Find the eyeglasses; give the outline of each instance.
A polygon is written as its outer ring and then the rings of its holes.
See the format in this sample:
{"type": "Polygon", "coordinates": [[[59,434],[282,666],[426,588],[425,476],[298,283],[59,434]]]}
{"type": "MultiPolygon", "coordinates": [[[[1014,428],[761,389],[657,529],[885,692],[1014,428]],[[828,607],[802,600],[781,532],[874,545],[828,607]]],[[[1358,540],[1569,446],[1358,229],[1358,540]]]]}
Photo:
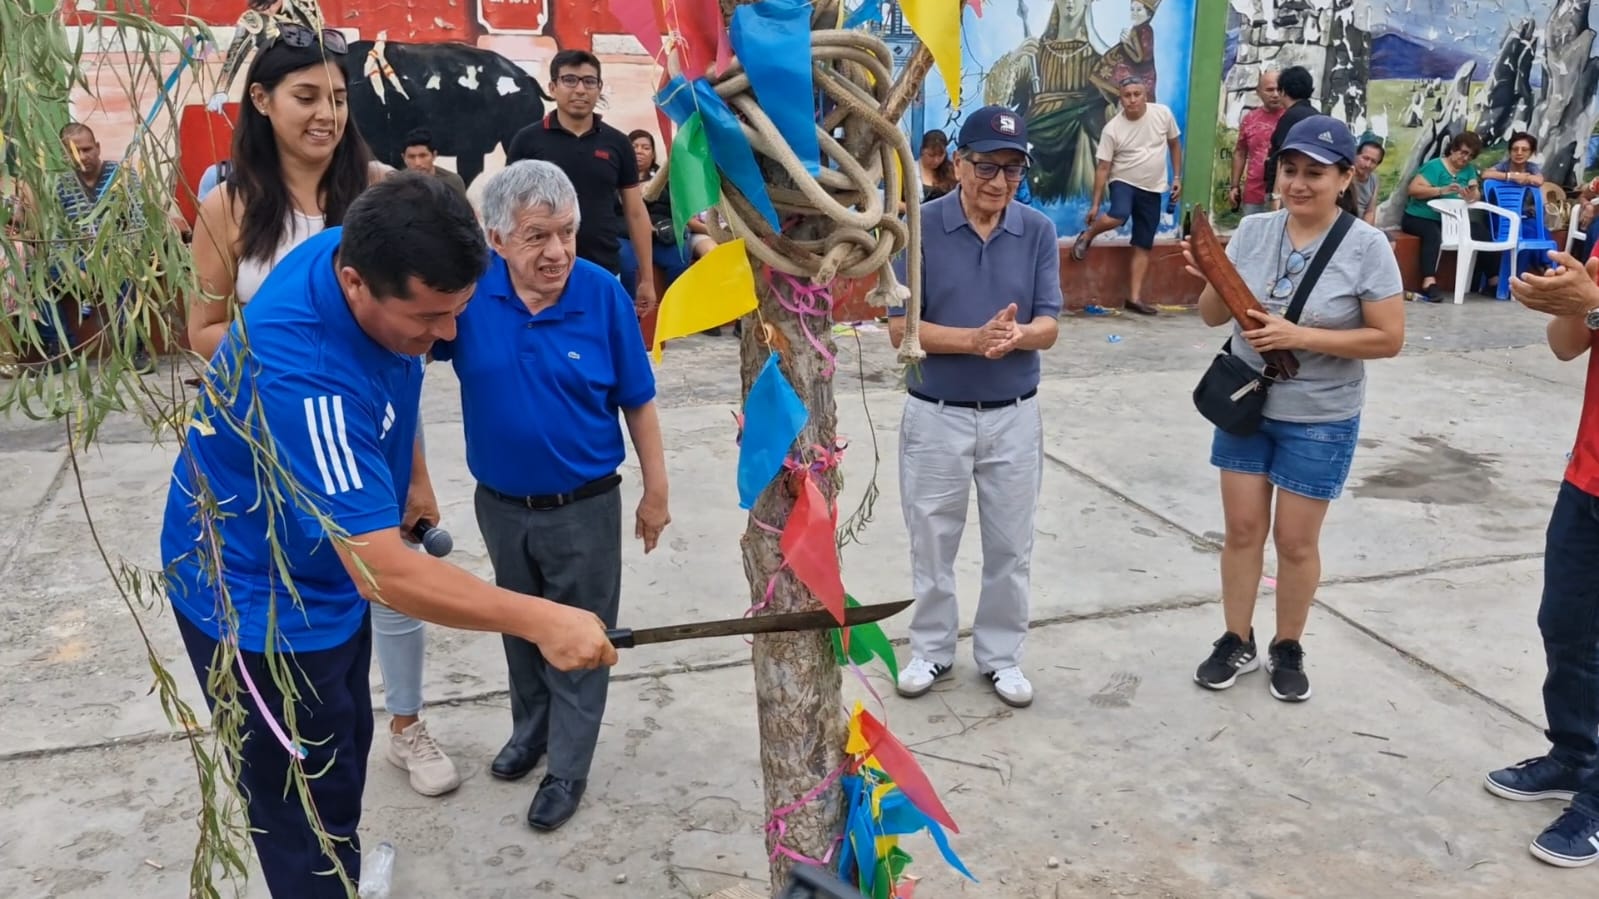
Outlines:
{"type": "Polygon", "coordinates": [[[1270,298],[1275,299],[1286,299],[1293,294],[1297,286],[1292,277],[1301,274],[1308,265],[1308,258],[1298,250],[1291,252],[1283,274],[1277,279],[1270,292],[1270,298]]]}
{"type": "Polygon", "coordinates": [[[1029,172],[1029,166],[1025,164],[1009,164],[1003,165],[991,162],[970,162],[979,179],[987,181],[1003,171],[1006,180],[1010,182],[1018,182],[1029,172]]]}
{"type": "Polygon", "coordinates": [[[597,89],[602,83],[602,79],[596,76],[580,76],[573,74],[563,74],[556,79],[563,86],[569,88],[575,88],[580,85],[589,89],[597,89]]]}
{"type": "Polygon", "coordinates": [[[319,43],[329,52],[344,55],[348,49],[347,41],[342,32],[332,29],[324,29],[319,33],[300,25],[292,23],[279,23],[278,28],[278,35],[276,40],[296,49],[305,49],[315,46],[319,43]]]}

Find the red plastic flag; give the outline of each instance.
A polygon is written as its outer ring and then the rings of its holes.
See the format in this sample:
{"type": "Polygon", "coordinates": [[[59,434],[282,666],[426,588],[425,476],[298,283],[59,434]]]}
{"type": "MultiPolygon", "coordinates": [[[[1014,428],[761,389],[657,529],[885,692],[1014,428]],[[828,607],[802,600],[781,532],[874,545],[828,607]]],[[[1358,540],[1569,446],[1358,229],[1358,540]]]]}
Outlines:
{"type": "Polygon", "coordinates": [[[883,724],[862,708],[857,708],[861,734],[870,746],[869,753],[889,776],[913,805],[924,814],[956,833],[960,831],[942,803],[926,775],[907,748],[894,737],[883,724]]]}
{"type": "Polygon", "coordinates": [[[780,547],[785,560],[798,579],[811,591],[841,625],[845,619],[845,593],[841,578],[838,553],[835,539],[836,519],[812,478],[802,473],[803,487],[787,520],[780,541],[780,547]]]}

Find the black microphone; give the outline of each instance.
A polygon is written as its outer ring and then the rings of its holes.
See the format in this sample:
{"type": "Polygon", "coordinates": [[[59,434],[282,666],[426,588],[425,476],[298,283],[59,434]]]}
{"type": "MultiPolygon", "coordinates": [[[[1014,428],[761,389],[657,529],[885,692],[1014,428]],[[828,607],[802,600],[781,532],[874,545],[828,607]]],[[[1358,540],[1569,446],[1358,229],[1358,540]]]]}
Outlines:
{"type": "Polygon", "coordinates": [[[435,557],[445,557],[453,550],[453,539],[448,532],[423,519],[418,521],[409,531],[409,535],[424,548],[427,553],[435,557]]]}

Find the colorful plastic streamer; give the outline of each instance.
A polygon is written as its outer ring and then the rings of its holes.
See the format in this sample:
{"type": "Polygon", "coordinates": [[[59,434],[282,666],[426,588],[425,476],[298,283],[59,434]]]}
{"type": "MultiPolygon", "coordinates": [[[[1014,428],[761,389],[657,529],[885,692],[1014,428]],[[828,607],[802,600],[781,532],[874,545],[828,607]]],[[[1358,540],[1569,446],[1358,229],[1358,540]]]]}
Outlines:
{"type": "MultiPolygon", "coordinates": [[[[898,679],[897,660],[891,643],[878,623],[872,622],[866,624],[832,630],[830,634],[837,662],[841,666],[853,661],[857,665],[869,664],[874,658],[882,662],[893,681],[898,679]]],[[[846,592],[844,599],[846,608],[860,606],[859,602],[846,592]]]]}
{"type": "Polygon", "coordinates": [[[696,334],[721,325],[754,311],[757,302],[754,290],[754,278],[742,239],[737,239],[717,247],[690,267],[670,286],[662,299],[658,313],[652,355],[656,362],[660,362],[664,341],[696,334]]]}
{"type": "Polygon", "coordinates": [[[695,112],[684,121],[674,138],[668,162],[668,175],[675,236],[680,245],[688,220],[717,204],[721,197],[720,179],[710,154],[707,140],[699,114],[695,112]]]}
{"type": "Polygon", "coordinates": [[[920,769],[901,746],[857,703],[850,721],[847,751],[856,761],[853,771],[840,779],[846,798],[846,818],[844,838],[838,861],[838,874],[873,899],[910,899],[915,884],[902,878],[912,859],[899,844],[899,837],[926,830],[948,865],[974,882],[978,881],[954,851],[939,821],[948,817],[940,804],[935,811],[930,805],[938,800],[920,769]],[[913,778],[914,783],[896,778],[895,773],[913,778]],[[918,801],[917,794],[924,789],[928,791],[918,801]]]}
{"type": "Polygon", "coordinates": [[[765,181],[750,145],[732,111],[705,79],[699,79],[689,83],[680,76],[672,78],[657,96],[657,103],[680,127],[695,111],[699,113],[707,135],[710,153],[717,167],[734,185],[775,230],[780,226],[778,216],[767,192],[765,181]]]}
{"type": "Polygon", "coordinates": [[[809,0],[761,0],[757,3],[736,7],[730,22],[731,44],[749,78],[756,98],[790,148],[813,177],[820,173],[820,152],[816,129],[810,19],[812,7],[809,0]]]}
{"type": "MultiPolygon", "coordinates": [[[[737,476],[741,509],[750,510],[759,496],[782,469],[791,447],[808,421],[808,410],[778,367],[778,354],[773,353],[768,358],[746,397],[737,476]]],[[[689,270],[704,263],[703,259],[689,270]]]]}
{"type": "Polygon", "coordinates": [[[834,617],[841,625],[844,621],[845,597],[841,576],[836,534],[837,515],[819,489],[814,478],[806,474],[801,474],[802,487],[780,537],[780,546],[785,562],[795,575],[834,617]]]}
{"type": "Polygon", "coordinates": [[[932,54],[934,61],[944,80],[951,107],[958,109],[961,103],[961,29],[964,5],[941,0],[900,0],[900,8],[906,21],[932,54]]]}

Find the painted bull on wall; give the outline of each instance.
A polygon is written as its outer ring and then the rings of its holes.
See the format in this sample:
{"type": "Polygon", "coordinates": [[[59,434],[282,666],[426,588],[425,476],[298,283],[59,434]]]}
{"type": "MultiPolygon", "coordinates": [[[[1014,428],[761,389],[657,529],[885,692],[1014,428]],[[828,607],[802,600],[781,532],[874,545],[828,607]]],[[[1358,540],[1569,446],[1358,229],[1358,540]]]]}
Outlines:
{"type": "Polygon", "coordinates": [[[432,133],[439,155],[454,157],[458,174],[468,184],[485,169],[483,158],[499,145],[508,148],[517,130],[542,118],[548,96],[533,76],[499,53],[459,43],[389,43],[380,35],[377,41],[352,41],[344,58],[352,117],[377,158],[398,168],[403,166],[404,138],[413,128],[427,127],[432,133]]]}

